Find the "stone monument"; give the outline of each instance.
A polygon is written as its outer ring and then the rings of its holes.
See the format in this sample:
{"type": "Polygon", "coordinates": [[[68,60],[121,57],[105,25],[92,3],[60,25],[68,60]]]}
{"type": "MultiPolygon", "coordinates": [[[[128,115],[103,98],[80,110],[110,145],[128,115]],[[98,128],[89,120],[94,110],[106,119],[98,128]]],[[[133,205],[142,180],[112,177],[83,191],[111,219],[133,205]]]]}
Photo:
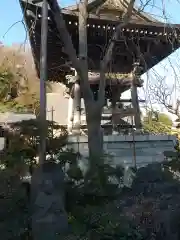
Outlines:
{"type": "Polygon", "coordinates": [[[55,240],[68,232],[68,219],[67,214],[65,210],[64,203],[64,174],[60,166],[56,163],[47,161],[43,165],[38,167],[34,172],[32,177],[31,190],[31,198],[32,220],[32,234],[34,240],[55,240]]]}

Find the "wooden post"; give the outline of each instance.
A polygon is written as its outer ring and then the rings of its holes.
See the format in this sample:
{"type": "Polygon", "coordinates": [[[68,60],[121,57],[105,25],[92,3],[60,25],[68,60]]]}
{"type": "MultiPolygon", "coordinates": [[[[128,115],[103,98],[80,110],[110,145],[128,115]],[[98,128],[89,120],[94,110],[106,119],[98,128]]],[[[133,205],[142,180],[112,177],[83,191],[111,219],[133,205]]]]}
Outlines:
{"type": "Polygon", "coordinates": [[[48,24],[48,5],[47,0],[43,0],[42,11],[41,31],[41,44],[40,63],[40,131],[40,136],[39,163],[43,164],[46,158],[46,139],[47,133],[46,114],[46,91],[47,71],[47,44],[48,24]]]}
{"type": "Polygon", "coordinates": [[[79,5],[79,57],[81,61],[86,63],[87,61],[87,18],[88,14],[87,12],[88,0],[80,0],[79,5]]]}
{"type": "Polygon", "coordinates": [[[53,140],[54,136],[54,130],[53,132],[54,128],[54,109],[52,105],[51,111],[51,115],[52,129],[52,134],[51,132],[52,136],[51,136],[53,140]]]}
{"type": "Polygon", "coordinates": [[[137,84],[139,83],[140,79],[139,72],[140,74],[141,67],[139,63],[139,61],[133,64],[134,67],[132,73],[132,82],[131,91],[132,105],[135,111],[134,121],[136,129],[137,130],[141,130],[142,126],[141,121],[141,114],[139,104],[138,94],[137,89],[137,84]]]}
{"type": "MultiPolygon", "coordinates": [[[[80,0],[79,3],[79,16],[78,20],[79,26],[79,60],[82,68],[85,74],[84,73],[84,77],[86,76],[87,79],[82,79],[80,79],[81,85],[81,86],[83,89],[84,90],[88,87],[84,85],[86,81],[88,82],[88,65],[87,56],[88,52],[87,45],[87,20],[88,14],[87,12],[88,0],[80,0]]],[[[86,98],[87,97],[83,90],[84,98],[86,98]]],[[[91,91],[89,87],[90,93],[91,91]]]]}
{"type": "MultiPolygon", "coordinates": [[[[117,125],[120,119],[120,118],[117,114],[118,110],[120,110],[118,106],[117,107],[117,102],[119,101],[121,96],[120,89],[119,90],[118,86],[114,87],[116,88],[112,87],[112,133],[113,135],[117,135],[118,132],[117,125]],[[117,120],[118,118],[118,122],[117,120]]],[[[121,105],[122,107],[122,104],[121,105]]]]}
{"type": "Polygon", "coordinates": [[[73,124],[74,116],[73,103],[73,99],[71,95],[69,96],[68,105],[68,117],[67,121],[68,119],[68,125],[67,123],[68,127],[67,125],[68,133],[72,133],[73,124]]]}
{"type": "Polygon", "coordinates": [[[133,158],[134,162],[133,160],[134,165],[133,163],[135,170],[137,166],[136,156],[136,152],[135,139],[134,131],[133,124],[133,117],[131,117],[132,129],[133,143],[133,158]]]}
{"type": "Polygon", "coordinates": [[[112,110],[111,108],[112,112],[112,135],[116,135],[117,133],[117,124],[116,117],[117,105],[116,98],[115,100],[113,96],[112,103],[112,110]]]}
{"type": "Polygon", "coordinates": [[[31,224],[32,228],[32,238],[35,240],[46,240],[63,238],[68,232],[68,218],[67,214],[65,210],[64,201],[65,190],[64,189],[64,177],[65,177],[60,165],[57,164],[53,161],[45,161],[46,157],[46,141],[47,133],[46,110],[46,92],[47,70],[47,45],[48,23],[48,7],[47,0],[43,0],[42,12],[41,35],[41,46],[40,69],[40,131],[41,129],[40,138],[40,160],[39,158],[40,165],[35,170],[32,175],[31,190],[31,200],[32,212],[31,216],[32,222],[31,224]]]}
{"type": "Polygon", "coordinates": [[[141,121],[140,110],[138,98],[137,88],[133,82],[131,90],[132,104],[135,111],[135,113],[134,120],[136,129],[141,129],[141,121]]]}
{"type": "Polygon", "coordinates": [[[80,81],[76,81],[74,85],[74,97],[73,101],[74,117],[73,126],[79,135],[80,133],[81,117],[81,94],[80,81]]]}

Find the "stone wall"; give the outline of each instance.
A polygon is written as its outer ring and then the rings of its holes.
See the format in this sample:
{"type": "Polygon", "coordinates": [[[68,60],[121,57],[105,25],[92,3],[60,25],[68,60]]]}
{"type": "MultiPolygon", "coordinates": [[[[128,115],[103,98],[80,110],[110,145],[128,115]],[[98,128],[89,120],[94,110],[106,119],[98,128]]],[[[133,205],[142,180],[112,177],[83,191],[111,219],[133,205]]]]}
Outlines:
{"type": "MultiPolygon", "coordinates": [[[[141,167],[153,162],[160,162],[164,160],[164,151],[174,151],[174,147],[176,139],[174,136],[162,135],[154,136],[156,135],[135,135],[133,141],[133,136],[129,135],[111,135],[109,136],[104,136],[104,148],[105,152],[113,156],[113,162],[116,164],[122,164],[126,166],[133,166],[135,161],[136,161],[138,167],[141,167]]],[[[84,157],[88,156],[88,152],[87,137],[83,136],[69,136],[69,146],[80,152],[84,157]]]]}

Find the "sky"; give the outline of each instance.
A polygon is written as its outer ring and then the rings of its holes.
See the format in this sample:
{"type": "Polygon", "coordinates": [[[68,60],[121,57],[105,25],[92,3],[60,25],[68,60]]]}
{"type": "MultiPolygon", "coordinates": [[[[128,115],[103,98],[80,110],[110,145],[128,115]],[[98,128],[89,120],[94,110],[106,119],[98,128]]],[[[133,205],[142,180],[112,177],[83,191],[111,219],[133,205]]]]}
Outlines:
{"type": "MultiPolygon", "coordinates": [[[[22,12],[19,4],[19,0],[1,0],[0,14],[1,18],[0,25],[0,41],[1,41],[6,44],[10,45],[13,43],[22,43],[25,38],[25,30],[23,24],[21,23],[22,17],[22,12]]],[[[180,14],[178,14],[180,8],[180,4],[178,1],[180,0],[150,0],[154,3],[153,7],[151,3],[151,5],[145,8],[145,10],[151,12],[152,15],[161,19],[164,19],[162,12],[163,6],[163,2],[165,6],[165,14],[167,18],[168,16],[168,21],[170,21],[174,23],[180,23],[180,14]]],[[[75,0],[60,0],[61,6],[71,5],[72,4],[76,2],[75,0]]]]}
{"type": "MultiPolygon", "coordinates": [[[[0,25],[0,41],[7,45],[18,44],[23,42],[25,38],[25,30],[23,25],[21,21],[22,21],[22,12],[20,7],[19,0],[0,0],[1,1],[0,14],[1,18],[0,25]]],[[[70,4],[71,4],[76,1],[70,0],[63,0],[61,2],[63,6],[70,4]]]]}
{"type": "MultiPolygon", "coordinates": [[[[24,27],[22,23],[22,12],[20,7],[19,0],[1,0],[0,14],[1,18],[0,25],[0,42],[6,45],[19,44],[24,42],[25,36],[25,31],[24,27]]],[[[168,22],[180,24],[180,16],[179,12],[180,6],[180,0],[150,0],[150,6],[146,7],[144,10],[150,12],[152,16],[160,19],[168,22]]],[[[178,66],[178,63],[180,63],[180,50],[179,50],[172,54],[168,60],[167,59],[156,66],[155,69],[150,71],[150,74],[153,75],[153,71],[157,72],[163,76],[166,76],[167,83],[172,85],[175,80],[174,74],[174,70],[170,65],[170,61],[174,65],[177,70],[178,66]]],[[[60,4],[64,7],[64,6],[73,4],[77,1],[73,0],[59,0],[60,4]]],[[[146,98],[147,92],[142,89],[140,93],[142,95],[146,98]]],[[[173,97],[176,98],[176,94],[180,94],[179,90],[178,92],[174,93],[173,97]]],[[[142,76],[147,83],[147,75],[142,76]]],[[[138,0],[136,1],[142,2],[142,0],[138,0]]]]}

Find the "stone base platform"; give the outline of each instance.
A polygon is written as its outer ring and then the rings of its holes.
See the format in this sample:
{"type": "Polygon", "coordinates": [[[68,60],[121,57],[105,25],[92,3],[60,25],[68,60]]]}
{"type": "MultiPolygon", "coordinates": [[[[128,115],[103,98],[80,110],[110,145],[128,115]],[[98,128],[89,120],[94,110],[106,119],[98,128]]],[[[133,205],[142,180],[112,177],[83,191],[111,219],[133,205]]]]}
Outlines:
{"type": "MultiPolygon", "coordinates": [[[[114,164],[122,164],[125,166],[134,166],[136,161],[136,167],[141,167],[154,162],[162,162],[164,159],[164,151],[175,151],[174,148],[176,141],[176,137],[169,135],[134,135],[136,136],[128,135],[110,135],[108,136],[104,136],[104,151],[111,156],[114,164]]],[[[69,147],[70,147],[81,153],[84,157],[88,157],[88,145],[86,136],[69,136],[69,147]]]]}

